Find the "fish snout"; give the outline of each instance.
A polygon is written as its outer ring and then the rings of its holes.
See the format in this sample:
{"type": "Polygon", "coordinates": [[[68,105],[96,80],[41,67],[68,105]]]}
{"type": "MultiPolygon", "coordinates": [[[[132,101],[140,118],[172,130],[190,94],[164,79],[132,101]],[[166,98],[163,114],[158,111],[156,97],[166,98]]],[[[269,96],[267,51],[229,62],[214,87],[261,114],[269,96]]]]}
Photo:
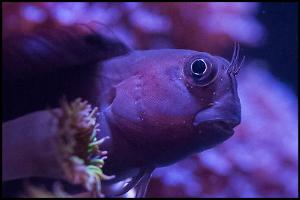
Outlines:
{"type": "Polygon", "coordinates": [[[239,102],[238,103],[229,105],[215,105],[204,109],[200,111],[195,115],[193,124],[194,126],[198,126],[204,122],[208,122],[216,124],[221,128],[228,130],[233,128],[240,124],[241,120],[241,110],[239,102]]]}
{"type": "Polygon", "coordinates": [[[193,143],[197,152],[205,150],[213,147],[223,142],[233,136],[234,132],[234,128],[239,125],[241,120],[239,112],[236,110],[231,111],[222,109],[217,107],[211,107],[197,113],[194,119],[195,133],[194,131],[196,137],[194,138],[193,143]]]}

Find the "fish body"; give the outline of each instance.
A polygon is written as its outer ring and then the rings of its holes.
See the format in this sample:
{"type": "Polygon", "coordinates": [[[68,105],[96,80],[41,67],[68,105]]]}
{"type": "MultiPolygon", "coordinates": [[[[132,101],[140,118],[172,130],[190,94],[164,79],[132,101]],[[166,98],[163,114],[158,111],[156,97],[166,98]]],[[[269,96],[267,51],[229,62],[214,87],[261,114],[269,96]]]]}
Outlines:
{"type": "Polygon", "coordinates": [[[227,60],[206,53],[189,50],[173,49],[134,51],[128,54],[105,61],[101,65],[101,86],[102,84],[100,107],[108,127],[112,140],[110,155],[106,166],[116,172],[143,166],[159,167],[168,165],[177,161],[192,153],[202,151],[222,142],[232,136],[234,127],[240,123],[240,104],[235,77],[229,73],[230,64],[227,60]],[[199,83],[190,72],[192,63],[201,59],[205,62],[207,69],[206,79],[199,83]],[[118,145],[120,139],[124,141],[123,145],[118,145]]]}
{"type": "MultiPolygon", "coordinates": [[[[98,118],[100,125],[99,138],[106,136],[111,138],[104,144],[103,148],[108,151],[108,158],[104,166],[104,173],[113,174],[117,177],[111,182],[116,182],[130,177],[134,177],[131,182],[119,194],[123,193],[140,183],[148,181],[154,168],[171,164],[193,153],[205,150],[223,142],[233,135],[233,128],[241,122],[241,106],[237,91],[237,83],[235,78],[242,63],[239,63],[239,46],[236,45],[230,62],[221,57],[198,51],[178,49],[168,49],[137,51],[127,48],[121,43],[107,39],[94,31],[83,31],[77,27],[68,27],[48,30],[27,35],[22,35],[4,41],[3,62],[3,87],[2,107],[3,121],[10,120],[25,114],[50,107],[57,108],[60,100],[63,95],[70,101],[79,97],[98,107],[100,111],[98,118]]],[[[146,188],[145,184],[140,185],[141,190],[138,194],[143,194],[146,188]]]]}

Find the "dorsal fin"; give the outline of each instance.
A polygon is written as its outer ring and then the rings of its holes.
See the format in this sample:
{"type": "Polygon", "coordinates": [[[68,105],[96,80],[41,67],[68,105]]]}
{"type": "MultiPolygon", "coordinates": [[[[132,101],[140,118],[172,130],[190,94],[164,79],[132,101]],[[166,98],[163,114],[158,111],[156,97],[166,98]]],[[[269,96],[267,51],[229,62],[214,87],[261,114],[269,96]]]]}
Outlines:
{"type": "Polygon", "coordinates": [[[128,47],[119,41],[105,37],[98,32],[81,25],[75,25],[64,27],[60,26],[45,28],[39,28],[29,33],[19,33],[8,37],[3,40],[3,50],[2,55],[3,59],[2,82],[3,95],[2,96],[3,120],[7,120],[39,109],[44,109],[48,106],[54,106],[58,105],[59,99],[62,95],[73,98],[80,95],[83,99],[85,94],[80,93],[83,89],[79,90],[80,86],[88,87],[90,83],[87,82],[97,69],[97,63],[110,58],[128,53],[130,51],[128,47]]]}
{"type": "Polygon", "coordinates": [[[3,79],[11,81],[29,78],[35,75],[38,75],[54,71],[58,71],[63,69],[81,66],[93,64],[102,60],[127,53],[130,50],[123,43],[104,36],[92,29],[87,29],[86,26],[80,25],[75,25],[73,26],[65,27],[43,28],[39,28],[29,33],[23,33],[10,36],[3,41],[3,79]]]}

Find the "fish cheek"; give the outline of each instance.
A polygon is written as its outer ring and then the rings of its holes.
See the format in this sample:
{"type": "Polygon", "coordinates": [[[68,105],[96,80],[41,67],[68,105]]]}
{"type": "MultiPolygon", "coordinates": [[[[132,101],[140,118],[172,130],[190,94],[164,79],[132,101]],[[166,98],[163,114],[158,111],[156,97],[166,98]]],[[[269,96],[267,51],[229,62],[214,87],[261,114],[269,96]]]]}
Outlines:
{"type": "Polygon", "coordinates": [[[112,122],[118,124],[118,126],[125,126],[127,122],[128,123],[139,123],[141,120],[140,112],[139,103],[141,97],[140,92],[140,78],[137,76],[133,76],[126,80],[115,86],[115,97],[112,102],[110,106],[111,111],[110,116],[112,122]]]}

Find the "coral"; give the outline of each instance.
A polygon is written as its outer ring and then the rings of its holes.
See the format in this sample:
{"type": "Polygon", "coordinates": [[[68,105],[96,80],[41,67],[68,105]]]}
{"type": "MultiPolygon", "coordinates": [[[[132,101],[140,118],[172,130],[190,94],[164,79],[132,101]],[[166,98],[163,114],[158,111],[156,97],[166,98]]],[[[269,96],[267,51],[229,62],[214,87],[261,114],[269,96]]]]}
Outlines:
{"type": "MultiPolygon", "coordinates": [[[[68,181],[73,184],[82,184],[92,197],[104,197],[101,191],[101,180],[109,180],[115,177],[113,176],[107,176],[102,171],[107,152],[99,149],[99,147],[108,137],[103,138],[98,140],[96,136],[99,129],[96,120],[97,108],[92,109],[91,105],[89,105],[87,101],[83,101],[79,98],[69,104],[64,98],[61,102],[61,109],[59,110],[51,111],[58,120],[58,148],[58,158],[65,173],[65,176],[68,181]]],[[[37,195],[39,190],[33,187],[29,187],[32,194],[37,195]]],[[[40,189],[42,194],[49,194],[41,189],[40,189]]],[[[57,193],[62,195],[62,192],[57,193]]],[[[60,196],[54,193],[53,195],[60,196]]]]}

